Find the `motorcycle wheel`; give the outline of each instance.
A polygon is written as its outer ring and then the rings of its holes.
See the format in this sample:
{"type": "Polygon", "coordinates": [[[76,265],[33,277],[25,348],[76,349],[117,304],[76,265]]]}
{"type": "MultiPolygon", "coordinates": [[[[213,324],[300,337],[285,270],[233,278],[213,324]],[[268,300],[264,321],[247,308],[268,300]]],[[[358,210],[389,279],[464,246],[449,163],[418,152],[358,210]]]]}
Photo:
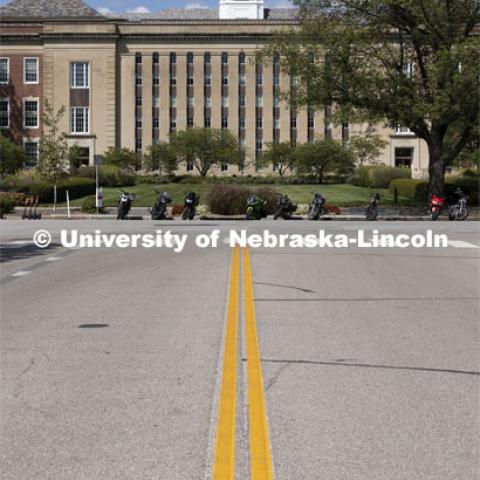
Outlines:
{"type": "Polygon", "coordinates": [[[431,217],[432,221],[436,221],[439,218],[440,214],[440,210],[438,209],[436,209],[431,211],[431,217]]]}
{"type": "Polygon", "coordinates": [[[451,208],[450,210],[449,208],[448,217],[450,221],[452,221],[456,219],[457,215],[457,209],[455,208],[451,208]]]}
{"type": "Polygon", "coordinates": [[[274,220],[276,220],[282,216],[282,209],[277,209],[274,214],[273,217],[274,220]]]}
{"type": "Polygon", "coordinates": [[[378,214],[377,209],[376,209],[369,207],[367,210],[366,215],[366,219],[369,221],[373,221],[377,219],[378,214]]]}
{"type": "Polygon", "coordinates": [[[456,213],[455,220],[460,221],[461,221],[465,220],[468,216],[469,213],[467,208],[465,208],[461,210],[457,210],[456,213]]]}
{"type": "Polygon", "coordinates": [[[191,219],[190,216],[190,207],[185,207],[182,214],[182,219],[184,220],[191,219]]]}
{"type": "Polygon", "coordinates": [[[191,208],[191,212],[189,218],[187,219],[192,220],[194,219],[196,213],[196,209],[195,208],[191,208]]]}
{"type": "Polygon", "coordinates": [[[310,209],[308,215],[308,219],[311,220],[318,220],[319,214],[320,213],[318,208],[314,207],[315,208],[310,209]]]}

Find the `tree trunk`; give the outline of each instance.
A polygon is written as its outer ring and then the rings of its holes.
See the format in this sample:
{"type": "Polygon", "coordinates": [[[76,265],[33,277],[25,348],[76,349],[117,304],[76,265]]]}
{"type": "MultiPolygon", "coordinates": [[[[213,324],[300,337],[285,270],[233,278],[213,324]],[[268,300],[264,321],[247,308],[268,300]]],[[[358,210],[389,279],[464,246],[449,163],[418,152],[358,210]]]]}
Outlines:
{"type": "Polygon", "coordinates": [[[429,190],[430,196],[433,195],[444,198],[445,193],[445,163],[442,158],[442,153],[441,149],[434,145],[429,147],[429,190]]]}

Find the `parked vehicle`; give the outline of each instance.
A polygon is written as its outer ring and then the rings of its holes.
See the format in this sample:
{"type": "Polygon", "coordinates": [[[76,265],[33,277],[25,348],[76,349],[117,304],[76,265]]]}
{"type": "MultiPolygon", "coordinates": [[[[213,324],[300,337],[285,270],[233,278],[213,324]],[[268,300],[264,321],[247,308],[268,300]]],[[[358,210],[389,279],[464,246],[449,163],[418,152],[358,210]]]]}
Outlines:
{"type": "Polygon", "coordinates": [[[375,192],[371,194],[371,195],[368,207],[367,208],[365,213],[366,217],[367,220],[372,221],[376,220],[378,215],[378,201],[380,197],[381,196],[377,193],[375,192]]]}
{"type": "Polygon", "coordinates": [[[199,204],[200,196],[193,192],[186,192],[184,200],[184,208],[182,216],[183,220],[193,220],[196,213],[196,208],[199,204]]]}
{"type": "Polygon", "coordinates": [[[438,219],[440,215],[442,209],[445,203],[445,199],[442,197],[438,197],[432,194],[429,205],[429,209],[432,221],[434,221],[438,219]]]}
{"type": "Polygon", "coordinates": [[[168,204],[170,204],[172,200],[172,195],[168,192],[160,192],[156,190],[158,194],[157,199],[153,207],[149,209],[150,214],[152,220],[162,220],[166,219],[167,208],[168,204]]]}
{"type": "Polygon", "coordinates": [[[458,202],[450,207],[448,212],[449,220],[463,221],[467,218],[469,213],[467,206],[468,196],[466,196],[460,188],[455,189],[455,194],[459,196],[458,202]]]}
{"type": "Polygon", "coordinates": [[[133,203],[137,195],[131,193],[120,190],[121,194],[117,204],[117,220],[123,220],[127,217],[133,203]]]}
{"type": "Polygon", "coordinates": [[[278,192],[279,198],[277,203],[275,212],[272,219],[277,220],[278,218],[282,218],[286,220],[290,219],[292,215],[297,209],[297,205],[291,202],[291,201],[287,195],[283,195],[278,192]]]}
{"type": "Polygon", "coordinates": [[[259,220],[266,217],[267,213],[266,209],[267,201],[261,198],[254,194],[249,196],[247,200],[247,204],[246,219],[249,220],[259,220]]]}
{"type": "Polygon", "coordinates": [[[325,213],[327,213],[324,207],[326,202],[326,198],[322,196],[322,194],[318,192],[311,192],[315,195],[310,204],[308,214],[308,220],[317,220],[325,213]]]}

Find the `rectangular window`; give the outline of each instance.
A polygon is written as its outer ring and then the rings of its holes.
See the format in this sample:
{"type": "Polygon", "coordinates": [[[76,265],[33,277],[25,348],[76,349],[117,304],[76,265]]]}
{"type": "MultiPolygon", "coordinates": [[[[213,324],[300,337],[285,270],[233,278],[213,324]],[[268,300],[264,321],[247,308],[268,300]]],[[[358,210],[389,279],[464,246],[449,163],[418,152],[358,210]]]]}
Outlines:
{"type": "Polygon", "coordinates": [[[222,127],[223,128],[228,128],[228,119],[227,117],[223,117],[221,121],[222,127]]]}
{"type": "Polygon", "coordinates": [[[239,80],[239,84],[241,85],[245,85],[246,83],[246,75],[242,73],[241,75],[240,73],[239,80]]]}
{"type": "Polygon", "coordinates": [[[153,117],[153,128],[155,129],[159,129],[159,117],[153,117]]]}
{"type": "Polygon", "coordinates": [[[242,138],[241,140],[240,138],[240,147],[244,148],[245,146],[246,148],[246,139],[242,138]]]}
{"type": "Polygon", "coordinates": [[[194,57],[192,52],[188,52],[187,55],[187,64],[192,65],[194,62],[194,57]]]}
{"type": "Polygon", "coordinates": [[[290,119],[290,127],[293,129],[297,128],[297,118],[294,116],[293,115],[290,119]]]}
{"type": "Polygon", "coordinates": [[[262,128],[262,119],[261,117],[257,117],[256,120],[256,127],[258,128],[262,128]]]}
{"type": "Polygon", "coordinates": [[[313,116],[309,116],[308,119],[308,128],[314,128],[315,126],[315,117],[313,116]]]}
{"type": "Polygon", "coordinates": [[[136,121],[136,127],[137,129],[141,129],[142,127],[142,120],[141,118],[137,118],[136,121]]]}
{"type": "Polygon", "coordinates": [[[177,105],[177,98],[176,96],[172,96],[170,99],[170,103],[171,107],[176,107],[177,105]]]}
{"type": "Polygon", "coordinates": [[[205,85],[210,86],[211,84],[211,78],[212,78],[210,74],[206,74],[208,75],[205,75],[205,85]]]}
{"type": "Polygon", "coordinates": [[[0,84],[8,84],[9,82],[9,58],[0,58],[0,84]]]}
{"type": "Polygon", "coordinates": [[[143,82],[143,78],[142,77],[137,75],[136,78],[136,84],[137,86],[141,86],[143,82]]]}
{"type": "Polygon", "coordinates": [[[158,86],[160,83],[160,77],[158,76],[154,76],[153,79],[153,85],[154,85],[158,86]]]}
{"type": "Polygon", "coordinates": [[[39,154],[39,146],[38,142],[29,141],[25,139],[23,143],[23,148],[25,152],[27,159],[26,164],[25,162],[25,167],[34,167],[38,164],[39,154]]]}
{"type": "Polygon", "coordinates": [[[176,119],[174,118],[173,117],[170,121],[170,130],[175,130],[177,125],[176,123],[176,119]]]}
{"type": "Polygon", "coordinates": [[[409,147],[395,147],[395,167],[412,167],[413,155],[414,149],[409,147]]]}
{"type": "Polygon", "coordinates": [[[158,96],[154,96],[153,99],[153,107],[155,108],[159,108],[160,106],[160,97],[158,96]]]}
{"type": "Polygon", "coordinates": [[[262,141],[260,140],[256,140],[256,144],[255,142],[256,147],[256,151],[261,151],[262,149],[262,141]]]}
{"type": "Polygon", "coordinates": [[[194,83],[194,77],[192,76],[188,76],[187,80],[187,84],[189,85],[193,85],[194,83]]]}
{"type": "Polygon", "coordinates": [[[263,107],[263,97],[261,96],[257,96],[256,99],[256,106],[259,107],[263,107]]]}
{"type": "Polygon", "coordinates": [[[280,105],[280,97],[277,95],[275,95],[274,100],[274,107],[279,107],[280,105]]]}
{"type": "Polygon", "coordinates": [[[176,53],[170,53],[170,64],[176,64],[177,62],[177,57],[176,53]]]}
{"type": "Polygon", "coordinates": [[[205,99],[205,106],[207,107],[211,107],[212,105],[212,98],[210,96],[206,96],[205,99]]]}
{"type": "Polygon", "coordinates": [[[210,128],[211,126],[211,118],[209,117],[205,117],[205,126],[206,128],[210,128]]]}
{"type": "Polygon", "coordinates": [[[170,75],[170,84],[172,85],[176,85],[176,76],[172,75],[170,75]]]}
{"type": "Polygon", "coordinates": [[[240,95],[239,98],[239,105],[240,107],[244,107],[245,105],[245,97],[244,95],[240,95]]]}
{"type": "Polygon", "coordinates": [[[228,85],[228,76],[223,76],[222,79],[222,85],[228,85]]]}
{"type": "Polygon", "coordinates": [[[193,161],[191,160],[187,160],[186,163],[186,171],[193,171],[194,167],[193,161]]]}
{"type": "Polygon", "coordinates": [[[154,52],[153,55],[153,64],[159,64],[159,54],[158,52],[154,52]]]}
{"type": "Polygon", "coordinates": [[[89,132],[89,107],[71,107],[71,133],[75,134],[84,133],[84,134],[89,132]]]}
{"type": "Polygon", "coordinates": [[[71,88],[89,88],[89,64],[86,62],[77,62],[71,64],[71,88]]]}
{"type": "Polygon", "coordinates": [[[274,128],[276,129],[280,129],[280,120],[279,118],[275,118],[274,121],[274,128]]]}
{"type": "Polygon", "coordinates": [[[39,100],[27,100],[23,99],[23,124],[24,128],[39,128],[39,100]]]}
{"type": "Polygon", "coordinates": [[[245,127],[245,117],[240,117],[239,122],[239,127],[240,129],[244,129],[245,127]]]}
{"type": "Polygon", "coordinates": [[[136,141],[136,150],[138,151],[142,150],[143,144],[142,145],[142,140],[141,138],[137,138],[136,141]]]}
{"type": "Polygon", "coordinates": [[[222,163],[221,166],[221,171],[224,172],[228,171],[228,164],[222,163]]]}
{"type": "Polygon", "coordinates": [[[244,52],[240,52],[239,57],[239,64],[245,64],[245,58],[246,60],[245,54],[244,52]]]}
{"type": "Polygon", "coordinates": [[[24,58],[24,84],[38,84],[39,80],[39,62],[38,58],[24,58]]]}
{"type": "Polygon", "coordinates": [[[187,101],[188,103],[186,104],[190,107],[194,107],[194,98],[193,96],[189,96],[187,101]]]}
{"type": "Polygon", "coordinates": [[[278,74],[274,74],[274,85],[279,85],[280,83],[280,75],[278,74]]]}
{"type": "Polygon", "coordinates": [[[211,55],[208,51],[206,54],[205,52],[204,59],[204,63],[207,64],[211,64],[211,55]]]}
{"type": "Polygon", "coordinates": [[[0,99],[0,128],[9,128],[10,124],[10,114],[9,109],[10,111],[9,99],[0,99]]]}
{"type": "Polygon", "coordinates": [[[192,128],[194,124],[194,121],[192,117],[188,117],[187,120],[187,126],[188,128],[192,128]]]}
{"type": "Polygon", "coordinates": [[[141,107],[142,105],[142,96],[136,96],[136,105],[137,107],[141,107]]]}
{"type": "Polygon", "coordinates": [[[222,98],[221,103],[222,107],[228,107],[229,103],[228,98],[227,96],[222,96],[222,98]]]}
{"type": "Polygon", "coordinates": [[[256,77],[256,85],[262,85],[262,74],[257,74],[256,77]]]}
{"type": "Polygon", "coordinates": [[[228,64],[228,53],[224,52],[222,52],[221,57],[221,63],[224,64],[228,64]]]}
{"type": "Polygon", "coordinates": [[[136,64],[141,64],[142,62],[142,54],[139,52],[138,51],[135,55],[135,60],[136,64]]]}
{"type": "Polygon", "coordinates": [[[277,53],[276,52],[273,56],[273,64],[278,64],[280,60],[280,55],[277,53]]]}

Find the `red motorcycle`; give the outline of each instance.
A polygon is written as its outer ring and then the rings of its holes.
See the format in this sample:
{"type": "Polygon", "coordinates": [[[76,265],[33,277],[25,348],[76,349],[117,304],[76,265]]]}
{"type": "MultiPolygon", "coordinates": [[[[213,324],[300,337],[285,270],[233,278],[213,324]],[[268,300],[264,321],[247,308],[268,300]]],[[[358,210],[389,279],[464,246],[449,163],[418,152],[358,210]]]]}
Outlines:
{"type": "Polygon", "coordinates": [[[434,221],[438,219],[440,215],[442,209],[445,203],[445,199],[442,197],[438,197],[432,194],[429,206],[432,221],[434,221]]]}

